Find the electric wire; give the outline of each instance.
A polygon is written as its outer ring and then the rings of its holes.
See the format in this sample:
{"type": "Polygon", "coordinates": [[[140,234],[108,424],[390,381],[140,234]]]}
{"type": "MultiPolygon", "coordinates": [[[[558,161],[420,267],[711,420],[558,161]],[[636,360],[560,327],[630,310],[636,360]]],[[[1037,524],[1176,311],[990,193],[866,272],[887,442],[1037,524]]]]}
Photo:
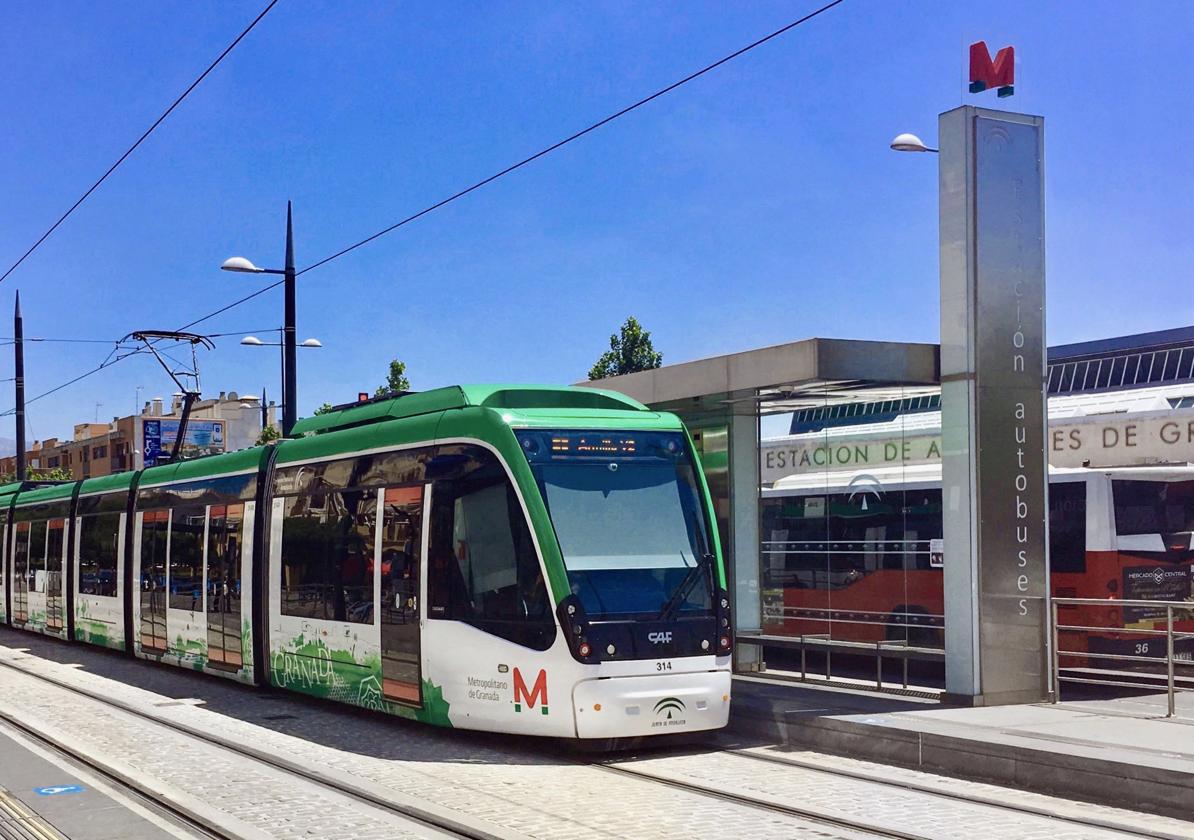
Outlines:
{"type": "Polygon", "coordinates": [[[823,6],[718,60],[651,94],[611,114],[581,130],[458,192],[308,266],[296,273],[300,275],[320,267],[465,196],[535,161],[694,80],[818,16],[838,5],[845,0],[833,0],[823,6]]]}
{"type": "MultiPolygon", "coordinates": [[[[111,344],[116,343],[110,339],[94,339],[60,338],[24,337],[23,342],[52,343],[82,343],[105,344],[111,344]]],[[[15,343],[15,339],[11,337],[0,337],[0,342],[4,345],[9,345],[15,343]]]]}
{"type": "Polygon", "coordinates": [[[279,0],[271,0],[257,16],[171,104],[109,168],[97,181],[92,184],[74,204],[53,223],[50,227],[0,278],[0,284],[35,251],[153,132],[253,29],[276,4],[279,0]]]}
{"type": "MultiPolygon", "coordinates": [[[[845,0],[833,0],[828,3],[669,85],[601,119],[557,142],[403,219],[296,272],[296,277],[323,266],[459,199],[577,140],[776,38],[841,4],[845,0]]],[[[178,331],[187,330],[252,300],[283,284],[285,280],[281,278],[182,326],[178,331]]],[[[111,354],[105,362],[73,379],[27,401],[32,402],[59,391],[141,351],[134,351],[112,359],[111,354]]],[[[273,7],[277,0],[273,0],[240,37],[238,41],[273,7]]],[[[4,416],[14,413],[14,408],[0,414],[4,416]]],[[[1,282],[13,269],[9,269],[0,279],[1,282]]],[[[233,42],[225,54],[237,43],[233,42]]]]}

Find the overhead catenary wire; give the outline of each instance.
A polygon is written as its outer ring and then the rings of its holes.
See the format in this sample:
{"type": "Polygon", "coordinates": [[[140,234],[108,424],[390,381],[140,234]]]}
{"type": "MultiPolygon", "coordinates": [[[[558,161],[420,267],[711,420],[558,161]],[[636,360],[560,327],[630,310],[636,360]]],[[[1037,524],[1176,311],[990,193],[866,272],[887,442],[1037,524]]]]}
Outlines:
{"type": "Polygon", "coordinates": [[[298,275],[314,270],[453,202],[581,138],[594,131],[696,79],[758,47],[813,19],[845,1],[833,0],[823,6],[665,87],[597,121],[567,137],[403,219],[298,271],[298,275]]]}
{"type": "Polygon", "coordinates": [[[89,187],[33,244],[21,257],[0,276],[1,283],[18,267],[123,163],[224,59],[252,30],[276,4],[279,0],[271,0],[266,6],[254,19],[203,71],[105,172],[102,176],[89,187]]]}
{"type": "MultiPolygon", "coordinates": [[[[100,344],[113,344],[118,342],[110,339],[96,339],[62,338],[24,337],[23,341],[28,343],[32,342],[43,343],[77,343],[100,344]]],[[[4,344],[10,344],[15,343],[13,337],[0,337],[0,341],[4,344]]]]}
{"type": "MultiPolygon", "coordinates": [[[[660,89],[517,162],[449,196],[307,266],[295,273],[301,275],[321,267],[520,169],[675,90],[688,83],[763,45],[841,4],[845,0],[832,0],[809,13],[660,89]]],[[[246,303],[283,284],[285,280],[277,280],[211,312],[201,316],[180,327],[179,331],[187,330],[246,303]]],[[[56,392],[136,353],[134,352],[112,359],[68,382],[27,401],[31,402],[56,392]]],[[[258,21],[278,0],[273,0],[259,16],[258,21]]],[[[11,414],[13,409],[2,413],[11,414]]]]}
{"type": "MultiPolygon", "coordinates": [[[[26,405],[47,397],[122,361],[130,356],[145,352],[140,350],[132,350],[120,355],[111,355],[97,366],[59,385],[26,400],[26,405]]],[[[0,413],[0,416],[7,416],[15,414],[16,409],[12,408],[0,413]]]]}

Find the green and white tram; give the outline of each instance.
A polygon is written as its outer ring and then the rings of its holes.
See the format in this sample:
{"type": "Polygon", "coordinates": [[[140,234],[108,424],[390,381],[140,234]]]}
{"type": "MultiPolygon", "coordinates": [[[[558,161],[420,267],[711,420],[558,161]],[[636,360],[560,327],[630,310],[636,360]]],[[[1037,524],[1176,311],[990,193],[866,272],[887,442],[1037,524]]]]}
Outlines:
{"type": "Polygon", "coordinates": [[[678,420],[609,391],[526,386],[458,386],[357,404],[298,422],[293,440],[162,467],[46,487],[0,486],[4,522],[2,622],[258,685],[272,685],[444,726],[576,738],[615,738],[719,728],[729,720],[731,609],[708,491],[691,440],[678,420]]]}

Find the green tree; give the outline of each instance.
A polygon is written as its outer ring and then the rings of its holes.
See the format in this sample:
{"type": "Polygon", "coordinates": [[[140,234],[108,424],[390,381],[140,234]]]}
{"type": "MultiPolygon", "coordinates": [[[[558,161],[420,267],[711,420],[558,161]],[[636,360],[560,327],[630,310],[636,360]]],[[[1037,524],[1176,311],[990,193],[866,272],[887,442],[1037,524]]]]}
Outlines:
{"type": "Polygon", "coordinates": [[[256,440],[256,445],[260,446],[281,438],[282,436],[280,430],[275,426],[271,424],[264,427],[256,440]]]}
{"type": "Polygon", "coordinates": [[[389,365],[389,370],[386,382],[375,391],[374,396],[376,398],[408,391],[410,390],[410,382],[405,373],[407,364],[394,358],[389,365]]]}
{"type": "Polygon", "coordinates": [[[314,415],[320,415],[330,413],[334,408],[332,404],[327,402],[325,402],[314,411],[314,415]]]}
{"type": "Polygon", "coordinates": [[[644,330],[635,317],[628,317],[620,329],[620,334],[610,335],[610,349],[601,356],[587,375],[591,381],[661,367],[663,355],[655,350],[651,341],[650,332],[644,330]]]}
{"type": "MultiPolygon", "coordinates": [[[[32,481],[70,481],[75,479],[70,470],[60,467],[46,470],[41,470],[27,469],[27,480],[32,481]]],[[[0,476],[0,483],[9,483],[15,481],[15,473],[7,473],[0,476]]]]}

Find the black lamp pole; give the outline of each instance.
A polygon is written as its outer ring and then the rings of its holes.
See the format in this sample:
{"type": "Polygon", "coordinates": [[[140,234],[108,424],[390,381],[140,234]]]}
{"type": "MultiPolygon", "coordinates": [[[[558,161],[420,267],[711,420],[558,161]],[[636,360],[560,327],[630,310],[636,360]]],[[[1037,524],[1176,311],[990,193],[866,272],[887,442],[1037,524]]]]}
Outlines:
{"type": "Polygon", "coordinates": [[[18,290],[16,297],[14,320],[15,416],[16,424],[16,481],[24,481],[27,476],[24,367],[23,346],[23,319],[21,315],[18,290]]]}
{"type": "Polygon", "coordinates": [[[294,258],[291,202],[288,200],[286,243],[284,275],[285,316],[283,341],[284,367],[282,432],[284,436],[289,436],[297,419],[296,299],[296,272],[294,258]]]}
{"type": "Polygon", "coordinates": [[[282,384],[281,393],[282,415],[281,428],[283,436],[289,436],[297,419],[296,286],[297,273],[294,260],[292,206],[288,200],[285,256],[284,269],[259,268],[243,257],[234,257],[225,261],[221,268],[228,271],[282,275],[284,288],[284,325],[282,331],[282,384]]]}

